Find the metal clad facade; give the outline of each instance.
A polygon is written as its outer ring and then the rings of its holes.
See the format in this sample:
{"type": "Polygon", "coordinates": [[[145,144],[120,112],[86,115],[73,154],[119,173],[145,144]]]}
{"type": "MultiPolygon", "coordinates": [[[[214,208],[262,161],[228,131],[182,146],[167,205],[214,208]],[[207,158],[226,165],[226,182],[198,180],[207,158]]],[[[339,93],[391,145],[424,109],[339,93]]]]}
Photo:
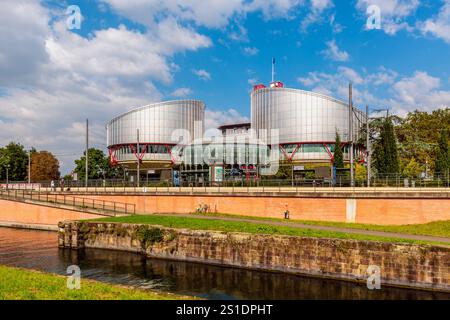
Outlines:
{"type": "MultiPolygon", "coordinates": [[[[298,151],[292,160],[329,160],[330,158],[323,144],[330,146],[335,140],[335,134],[337,130],[343,142],[349,142],[349,113],[348,104],[333,98],[313,92],[286,88],[265,88],[251,92],[251,118],[252,128],[260,139],[265,139],[260,130],[267,130],[267,143],[272,145],[271,130],[278,129],[279,135],[279,144],[285,147],[288,153],[294,151],[295,145],[300,144],[298,151]]],[[[354,134],[353,141],[357,141],[359,137],[359,131],[365,119],[365,115],[358,109],[354,108],[353,122],[354,126],[354,134]]]]}
{"type": "Polygon", "coordinates": [[[171,146],[177,144],[178,140],[172,141],[172,135],[175,130],[188,130],[190,137],[188,143],[194,140],[202,137],[204,130],[204,118],[205,104],[197,100],[180,100],[152,104],[132,110],[111,120],[106,126],[107,132],[107,142],[108,148],[121,146],[117,151],[116,157],[118,161],[136,161],[131,145],[137,145],[137,129],[140,133],[139,138],[140,144],[152,144],[146,153],[142,160],[166,160],[170,161],[170,155],[168,154],[167,145],[171,146]],[[162,148],[157,148],[159,144],[162,148]]]}

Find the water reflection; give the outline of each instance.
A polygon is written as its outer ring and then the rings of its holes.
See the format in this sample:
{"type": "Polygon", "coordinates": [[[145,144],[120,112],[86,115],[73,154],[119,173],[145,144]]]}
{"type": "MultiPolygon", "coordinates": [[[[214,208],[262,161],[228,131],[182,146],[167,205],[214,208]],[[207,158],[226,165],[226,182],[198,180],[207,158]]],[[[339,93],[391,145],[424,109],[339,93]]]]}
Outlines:
{"type": "Polygon", "coordinates": [[[65,274],[68,265],[76,264],[80,266],[83,277],[114,283],[123,284],[136,287],[198,296],[211,299],[450,299],[450,294],[384,287],[382,290],[370,291],[363,285],[340,281],[328,280],[275,273],[262,272],[192,263],[150,259],[146,259],[137,254],[114,251],[90,249],[83,251],[62,250],[57,248],[56,233],[39,231],[32,231],[0,228],[0,264],[28,268],[61,274],[65,274]]]}

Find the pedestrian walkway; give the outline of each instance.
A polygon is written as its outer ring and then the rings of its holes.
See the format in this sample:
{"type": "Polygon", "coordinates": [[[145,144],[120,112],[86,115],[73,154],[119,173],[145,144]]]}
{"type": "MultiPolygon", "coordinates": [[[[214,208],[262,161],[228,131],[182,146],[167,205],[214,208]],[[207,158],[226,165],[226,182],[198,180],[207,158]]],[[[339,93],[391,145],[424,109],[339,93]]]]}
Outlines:
{"type": "Polygon", "coordinates": [[[450,245],[450,238],[433,236],[417,235],[401,233],[378,231],[331,226],[311,225],[298,222],[288,222],[268,220],[261,220],[241,217],[223,216],[188,214],[158,214],[160,215],[178,217],[182,217],[198,219],[202,219],[226,221],[241,222],[260,224],[296,228],[301,228],[322,231],[339,232],[353,234],[373,236],[402,239],[421,241],[436,242],[444,243],[450,245]]]}

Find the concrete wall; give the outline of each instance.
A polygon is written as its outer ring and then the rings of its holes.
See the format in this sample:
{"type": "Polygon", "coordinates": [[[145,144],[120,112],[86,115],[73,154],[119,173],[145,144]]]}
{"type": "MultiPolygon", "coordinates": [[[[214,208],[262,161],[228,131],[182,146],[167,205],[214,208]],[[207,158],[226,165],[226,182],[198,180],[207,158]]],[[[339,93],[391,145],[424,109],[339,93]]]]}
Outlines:
{"type": "Polygon", "coordinates": [[[20,226],[20,224],[28,225],[32,224],[39,225],[52,225],[56,226],[60,221],[71,220],[92,219],[104,217],[104,216],[86,213],[60,208],[13,201],[5,200],[0,200],[0,222],[14,223],[15,226],[20,226]]]}
{"type": "Polygon", "coordinates": [[[257,196],[253,197],[245,196],[229,196],[223,195],[217,196],[173,195],[101,195],[95,196],[83,195],[87,197],[118,202],[135,203],[137,213],[194,213],[200,204],[208,204],[212,212],[262,217],[282,218],[287,204],[291,219],[325,221],[350,222],[385,225],[419,224],[442,220],[450,220],[450,199],[410,198],[393,199],[389,198],[347,198],[305,197],[257,196]]]}
{"type": "Polygon", "coordinates": [[[277,271],[357,281],[367,282],[369,265],[380,266],[382,285],[394,285],[450,291],[450,248],[428,246],[349,240],[248,234],[161,228],[164,238],[146,246],[139,230],[143,226],[128,224],[60,222],[59,227],[59,246],[72,249],[93,248],[111,249],[145,253],[148,257],[198,262],[254,269],[277,271]]]}

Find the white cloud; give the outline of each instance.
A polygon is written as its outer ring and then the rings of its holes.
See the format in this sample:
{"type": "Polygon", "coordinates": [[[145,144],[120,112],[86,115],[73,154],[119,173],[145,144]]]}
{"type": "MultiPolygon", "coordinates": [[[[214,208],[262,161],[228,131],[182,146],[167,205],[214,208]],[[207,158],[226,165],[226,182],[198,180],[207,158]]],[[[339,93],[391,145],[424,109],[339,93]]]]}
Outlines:
{"type": "Polygon", "coordinates": [[[60,12],[51,12],[37,1],[31,0],[2,3],[0,35],[0,87],[2,94],[0,98],[0,145],[19,140],[28,147],[32,146],[65,155],[60,160],[64,174],[73,168],[73,160],[81,155],[84,145],[84,120],[89,117],[91,124],[91,141],[93,146],[105,149],[105,124],[109,119],[134,107],[162,100],[162,94],[155,88],[155,82],[172,83],[173,73],[179,68],[171,61],[174,54],[186,51],[194,51],[211,45],[210,39],[168,17],[157,22],[154,27],[141,32],[130,30],[123,26],[94,31],[86,38],[66,30],[63,21],[49,23],[53,17],[64,19],[60,12]]]}
{"type": "Polygon", "coordinates": [[[195,69],[192,71],[200,80],[207,81],[211,80],[211,76],[210,73],[205,70],[201,69],[195,69]]]}
{"type": "Polygon", "coordinates": [[[367,75],[350,68],[341,66],[337,68],[336,72],[331,74],[320,72],[310,72],[307,77],[299,77],[298,80],[301,84],[315,92],[317,92],[338,98],[346,102],[348,98],[348,87],[349,83],[353,83],[353,93],[354,101],[358,104],[369,104],[373,105],[381,103],[384,103],[384,101],[375,97],[373,93],[374,87],[380,85],[379,74],[384,73],[389,74],[393,72],[382,67],[377,75],[367,75]]]}
{"type": "Polygon", "coordinates": [[[245,47],[244,49],[244,53],[249,56],[254,56],[258,54],[259,53],[259,49],[255,47],[245,47]]]}
{"type": "Polygon", "coordinates": [[[326,43],[327,47],[327,49],[323,50],[322,53],[324,56],[334,61],[338,61],[342,62],[350,60],[349,59],[349,55],[346,51],[340,50],[336,43],[337,42],[333,39],[334,40],[329,41],[326,43]]]}
{"type": "Polygon", "coordinates": [[[450,0],[446,0],[439,13],[436,18],[426,20],[425,22],[418,24],[419,29],[425,34],[429,33],[437,37],[442,39],[446,42],[450,44],[450,0]]]}
{"type": "Polygon", "coordinates": [[[261,82],[256,78],[251,78],[249,79],[248,80],[248,84],[253,86],[258,84],[261,82]]]}
{"type": "Polygon", "coordinates": [[[232,108],[225,111],[221,110],[216,110],[206,109],[205,114],[205,129],[213,129],[225,124],[229,124],[247,122],[249,121],[249,118],[240,114],[236,109],[232,108]]]}
{"type": "Polygon", "coordinates": [[[395,71],[381,67],[377,72],[372,74],[360,73],[355,70],[343,67],[339,67],[336,73],[331,74],[316,72],[310,72],[307,77],[302,77],[298,78],[299,82],[310,90],[332,96],[347,102],[348,96],[348,83],[353,82],[353,95],[355,103],[360,106],[368,105],[374,107],[390,107],[395,114],[404,115],[408,112],[418,109],[424,111],[431,111],[440,108],[450,107],[450,91],[441,90],[441,83],[440,79],[429,75],[425,72],[417,71],[411,76],[400,76],[395,71]],[[384,88],[383,93],[383,97],[379,97],[377,88],[381,86],[384,88]]]}
{"type": "Polygon", "coordinates": [[[107,3],[119,14],[139,23],[152,27],[161,16],[168,16],[186,21],[192,21],[198,25],[217,28],[225,26],[234,14],[242,10],[243,4],[243,0],[214,0],[204,1],[186,0],[182,1],[178,0],[129,0],[125,1],[121,0],[101,0],[107,3]]]}
{"type": "Polygon", "coordinates": [[[415,13],[416,10],[420,4],[420,0],[358,0],[356,6],[366,17],[366,11],[368,7],[374,5],[379,7],[381,12],[381,27],[386,33],[391,35],[395,34],[399,31],[405,29],[411,31],[412,29],[406,21],[405,21],[407,17],[415,13]]]}
{"type": "Polygon", "coordinates": [[[261,11],[266,19],[279,18],[291,18],[293,9],[303,4],[304,0],[211,0],[207,1],[189,0],[101,0],[105,3],[108,3],[115,12],[136,22],[152,27],[161,16],[165,17],[169,16],[183,21],[192,22],[199,26],[204,26],[212,28],[222,28],[226,26],[234,16],[242,16],[250,12],[261,11]]]}
{"type": "Polygon", "coordinates": [[[256,11],[262,11],[263,15],[266,19],[279,18],[291,18],[295,16],[294,12],[296,11],[295,9],[303,5],[305,1],[303,0],[254,0],[247,4],[245,11],[249,12],[256,11]]]}
{"type": "Polygon", "coordinates": [[[49,61],[44,45],[47,34],[51,31],[47,23],[50,18],[49,14],[38,2],[30,0],[28,1],[23,0],[19,3],[15,1],[2,1],[0,13],[0,86],[5,85],[28,85],[35,82],[35,78],[39,73],[42,65],[49,61]]]}
{"type": "MultiPolygon", "coordinates": [[[[310,25],[322,20],[323,19],[322,15],[324,11],[333,7],[334,7],[334,4],[332,0],[310,0],[310,11],[304,19],[302,20],[301,25],[301,30],[305,33],[310,25]]],[[[334,21],[334,16],[333,19],[334,21]]]]}
{"type": "Polygon", "coordinates": [[[400,79],[393,87],[395,94],[392,100],[392,105],[398,113],[405,113],[417,109],[425,111],[429,111],[440,108],[450,108],[450,91],[446,91],[440,90],[441,84],[439,78],[433,77],[422,71],[416,71],[413,76],[400,79]]]}
{"type": "Polygon", "coordinates": [[[189,96],[194,92],[189,88],[179,88],[175,90],[170,94],[170,95],[174,97],[185,97],[189,96]]]}

